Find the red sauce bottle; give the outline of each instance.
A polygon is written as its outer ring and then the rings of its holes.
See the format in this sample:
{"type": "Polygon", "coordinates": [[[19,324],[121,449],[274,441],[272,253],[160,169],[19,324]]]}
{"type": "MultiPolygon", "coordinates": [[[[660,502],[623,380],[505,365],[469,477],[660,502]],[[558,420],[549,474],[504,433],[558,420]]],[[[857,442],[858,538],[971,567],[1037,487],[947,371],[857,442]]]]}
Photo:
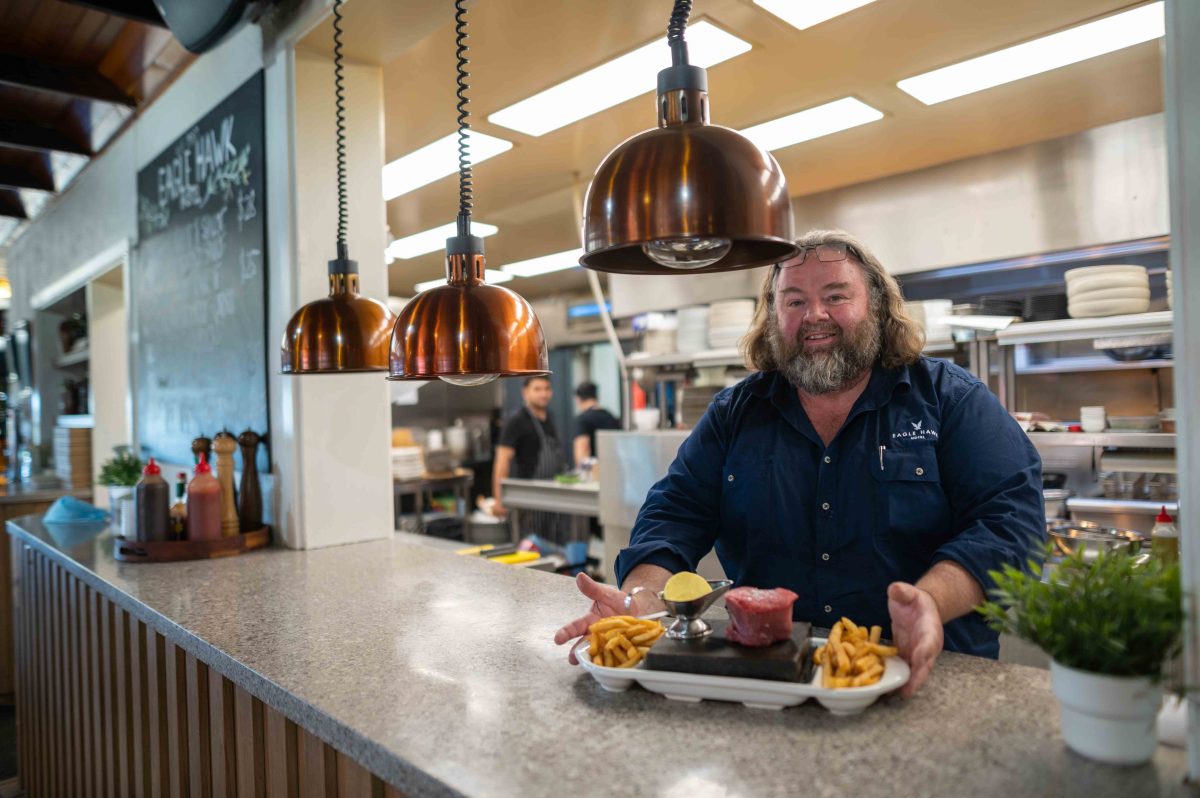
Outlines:
{"type": "Polygon", "coordinates": [[[187,513],[187,535],[189,540],[218,540],[222,538],[220,484],[213,475],[205,454],[200,453],[192,481],[188,484],[187,513]]]}

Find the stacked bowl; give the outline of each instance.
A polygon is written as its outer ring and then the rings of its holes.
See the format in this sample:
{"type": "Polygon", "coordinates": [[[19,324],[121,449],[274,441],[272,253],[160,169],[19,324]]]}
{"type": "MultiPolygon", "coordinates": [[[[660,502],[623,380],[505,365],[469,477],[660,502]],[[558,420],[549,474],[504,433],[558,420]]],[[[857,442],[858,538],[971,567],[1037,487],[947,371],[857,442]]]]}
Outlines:
{"type": "Polygon", "coordinates": [[[741,338],[749,331],[753,318],[755,303],[753,299],[741,299],[716,302],[712,303],[709,314],[709,346],[713,349],[737,348],[741,338]]]}
{"type": "Polygon", "coordinates": [[[1065,272],[1069,315],[1073,318],[1088,318],[1143,313],[1149,310],[1150,291],[1148,273],[1144,267],[1136,265],[1105,265],[1072,269],[1065,272]]]}

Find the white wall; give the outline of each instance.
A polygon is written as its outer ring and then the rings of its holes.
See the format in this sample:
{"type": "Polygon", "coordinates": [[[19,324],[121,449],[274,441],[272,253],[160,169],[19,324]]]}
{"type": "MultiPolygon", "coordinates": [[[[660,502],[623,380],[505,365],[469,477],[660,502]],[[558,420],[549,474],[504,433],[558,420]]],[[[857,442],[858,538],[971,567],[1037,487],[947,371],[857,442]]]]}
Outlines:
{"type": "MultiPolygon", "coordinates": [[[[89,369],[90,401],[93,420],[92,444],[93,476],[98,475],[101,464],[112,456],[114,446],[131,443],[128,326],[123,282],[124,269],[119,269],[117,285],[95,280],[88,287],[89,350],[91,354],[89,369]]],[[[108,506],[107,491],[97,490],[94,498],[97,506],[108,506]]]]}

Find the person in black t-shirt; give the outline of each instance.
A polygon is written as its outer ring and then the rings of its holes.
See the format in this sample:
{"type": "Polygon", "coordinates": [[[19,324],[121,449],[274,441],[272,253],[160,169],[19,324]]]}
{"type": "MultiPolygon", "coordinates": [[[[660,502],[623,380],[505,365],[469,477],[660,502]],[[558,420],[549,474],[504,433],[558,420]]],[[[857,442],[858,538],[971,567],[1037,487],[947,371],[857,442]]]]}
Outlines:
{"type": "Polygon", "coordinates": [[[556,429],[548,408],[553,396],[552,384],[546,376],[526,378],[522,392],[524,407],[505,421],[496,450],[493,477],[494,514],[502,519],[507,513],[500,500],[500,481],[510,477],[524,479],[552,479],[564,469],[556,429]]]}
{"type": "Polygon", "coordinates": [[[577,467],[586,459],[596,455],[596,431],[620,429],[621,425],[617,418],[597,404],[597,386],[591,382],[583,382],[575,390],[576,407],[579,414],[575,420],[573,447],[574,460],[577,467]]]}

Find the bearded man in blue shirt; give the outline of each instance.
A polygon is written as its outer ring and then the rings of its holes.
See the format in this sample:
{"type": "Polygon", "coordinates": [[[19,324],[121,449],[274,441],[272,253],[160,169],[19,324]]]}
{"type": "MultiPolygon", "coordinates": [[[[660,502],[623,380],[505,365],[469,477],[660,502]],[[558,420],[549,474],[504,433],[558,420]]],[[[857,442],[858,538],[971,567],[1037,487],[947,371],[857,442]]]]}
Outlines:
{"type": "Polygon", "coordinates": [[[579,637],[596,618],[614,614],[646,614],[662,608],[656,597],[672,573],[693,569],[714,546],[726,574],[740,585],[796,591],[794,618],[827,628],[843,615],[861,624],[882,625],[912,669],[905,696],[921,688],[942,649],[998,657],[998,637],[974,611],[991,585],[987,572],[1007,563],[1021,568],[1044,537],[1040,458],[1022,430],[980,380],[949,362],[922,357],[924,333],[905,311],[899,285],[865,246],[843,231],[814,231],[797,240],[799,255],[770,269],[762,286],[753,326],[742,346],[755,374],[718,394],[677,455],[666,476],[651,488],[616,567],[619,589],[579,576],[578,587],[593,603],[588,613],[557,631],[558,644],[579,637]]]}

